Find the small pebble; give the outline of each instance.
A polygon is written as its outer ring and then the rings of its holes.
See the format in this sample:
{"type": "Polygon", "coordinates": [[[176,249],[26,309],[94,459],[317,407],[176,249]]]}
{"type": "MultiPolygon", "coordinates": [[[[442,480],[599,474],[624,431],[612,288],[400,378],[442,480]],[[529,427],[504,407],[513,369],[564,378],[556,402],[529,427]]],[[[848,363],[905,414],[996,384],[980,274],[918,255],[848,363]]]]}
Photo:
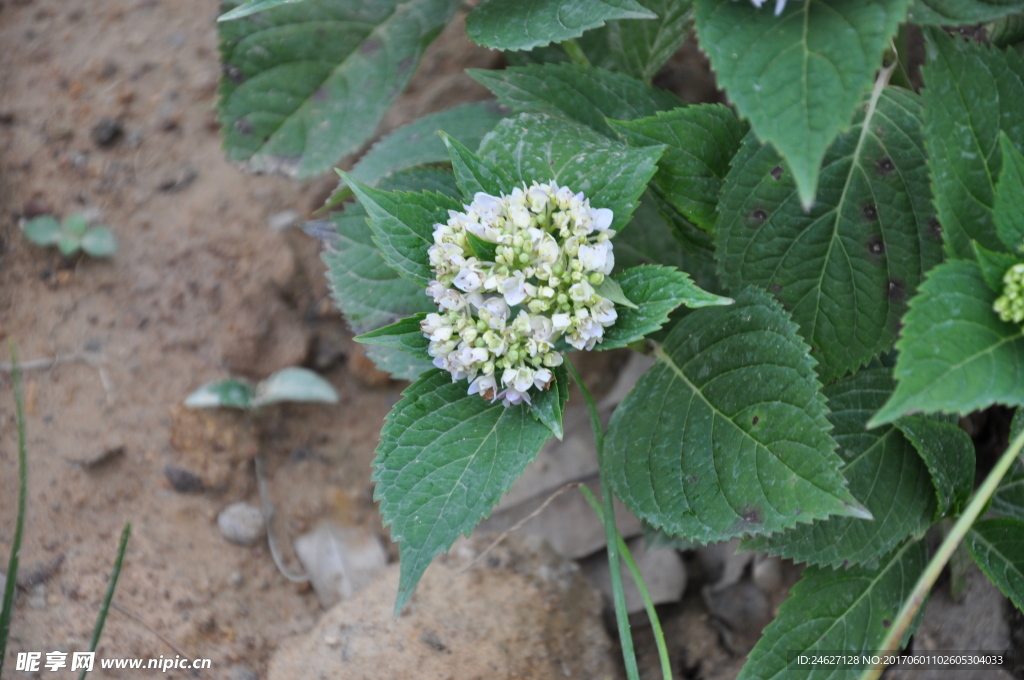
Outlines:
{"type": "Polygon", "coordinates": [[[119,139],[123,133],[123,129],[120,123],[116,119],[109,117],[104,117],[91,129],[91,137],[96,144],[101,147],[109,147],[119,139]]]}
{"type": "Polygon", "coordinates": [[[240,664],[236,664],[230,668],[227,676],[228,680],[258,680],[258,675],[252,670],[246,666],[240,664]]]}
{"type": "Polygon", "coordinates": [[[244,579],[243,575],[241,571],[233,571],[229,578],[229,582],[232,587],[236,589],[240,589],[244,584],[244,579]]]}
{"type": "Polygon", "coordinates": [[[297,225],[301,217],[297,211],[293,210],[287,210],[274,214],[268,218],[268,225],[272,231],[282,231],[297,225]]]}
{"type": "Polygon", "coordinates": [[[32,609],[40,611],[46,609],[47,601],[46,586],[40,583],[32,587],[28,600],[28,606],[32,609]]]}
{"type": "Polygon", "coordinates": [[[263,537],[265,528],[262,514],[258,508],[246,502],[237,502],[226,507],[218,517],[218,525],[222,534],[228,541],[245,546],[252,545],[263,537]]]}
{"type": "Polygon", "coordinates": [[[194,473],[183,468],[169,464],[164,467],[164,473],[174,490],[180,493],[198,493],[203,491],[204,486],[201,479],[194,473]]]}

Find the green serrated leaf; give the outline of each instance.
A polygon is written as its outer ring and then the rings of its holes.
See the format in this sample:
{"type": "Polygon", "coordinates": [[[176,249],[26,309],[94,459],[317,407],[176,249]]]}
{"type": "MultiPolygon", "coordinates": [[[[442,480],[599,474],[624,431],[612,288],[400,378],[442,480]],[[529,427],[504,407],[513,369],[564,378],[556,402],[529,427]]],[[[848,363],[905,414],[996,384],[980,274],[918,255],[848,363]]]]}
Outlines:
{"type": "Polygon", "coordinates": [[[255,391],[252,385],[238,378],[207,383],[195,391],[186,398],[184,405],[190,408],[217,408],[221,407],[243,409],[248,409],[252,407],[252,401],[255,395],[255,391]]]}
{"type": "Polygon", "coordinates": [[[429,340],[421,330],[420,324],[426,317],[428,313],[420,313],[413,316],[355,337],[354,340],[366,344],[399,349],[417,358],[429,361],[430,357],[428,352],[429,340]]]}
{"type": "Polygon", "coordinates": [[[89,255],[95,257],[108,257],[114,255],[117,250],[117,241],[113,234],[107,227],[101,226],[96,226],[89,229],[81,239],[81,248],[89,255]]]}
{"type": "Polygon", "coordinates": [[[1020,389],[1024,376],[1024,335],[1020,326],[1001,321],[991,308],[997,296],[986,284],[980,269],[974,262],[951,261],[932,269],[905,316],[902,334],[896,345],[899,354],[894,374],[898,382],[894,395],[867,425],[871,427],[891,422],[907,413],[966,413],[998,403],[1014,406],[1024,404],[1024,394],[1020,389]]]}
{"type": "MultiPolygon", "coordinates": [[[[796,667],[794,663],[797,654],[813,655],[817,651],[827,652],[876,653],[903,603],[909,596],[927,561],[927,550],[922,541],[910,541],[895,550],[874,569],[863,567],[834,570],[822,567],[810,567],[804,570],[802,577],[793,588],[790,598],[779,607],[779,614],[765,630],[740,673],[738,680],[809,680],[813,678],[857,678],[864,667],[839,669],[834,666],[796,667]]],[[[916,628],[916,622],[909,627],[901,646],[916,628]]]]}
{"type": "Polygon", "coordinates": [[[499,244],[486,241],[471,233],[467,233],[467,239],[471,252],[482,262],[494,263],[496,256],[496,249],[499,244]]]}
{"type": "Polygon", "coordinates": [[[993,211],[993,219],[998,236],[1009,251],[1020,254],[1024,251],[1024,156],[1014,146],[1006,132],[1000,131],[999,137],[1002,159],[1002,168],[995,191],[993,211]]]}
{"type": "MultiPolygon", "coordinates": [[[[337,236],[327,242],[322,255],[335,302],[356,334],[371,331],[416,313],[435,311],[434,304],[421,286],[400,276],[387,265],[379,249],[373,241],[365,210],[359,204],[349,204],[344,212],[333,216],[330,223],[337,236]]],[[[450,173],[421,168],[396,173],[381,184],[389,190],[442,189],[450,195],[459,193],[450,173]]],[[[371,346],[366,348],[366,355],[382,370],[399,379],[412,380],[433,364],[429,361],[416,359],[401,351],[385,347],[371,346]]]]}
{"type": "Polygon", "coordinates": [[[659,19],[627,20],[610,21],[603,27],[586,33],[580,40],[580,45],[593,65],[629,75],[649,84],[662,66],[676,53],[686,40],[691,22],[692,0],[639,0],[639,4],[657,15],[659,19]]]}
{"type": "Polygon", "coordinates": [[[844,463],[840,473],[849,481],[849,491],[874,517],[873,521],[847,517],[831,517],[766,537],[760,536],[744,541],[740,548],[766,552],[815,565],[837,568],[874,562],[911,536],[920,537],[932,524],[936,515],[936,493],[927,467],[914,452],[914,447],[897,428],[890,426],[869,432],[864,429],[866,421],[892,393],[893,381],[886,368],[868,368],[830,385],[824,391],[831,412],[828,417],[834,428],[832,434],[839,446],[838,452],[844,463]]]}
{"type": "Polygon", "coordinates": [[[480,156],[504,168],[514,183],[524,182],[528,185],[535,181],[542,183],[553,180],[575,192],[583,192],[593,208],[609,208],[614,214],[611,228],[618,231],[628,224],[648,181],[654,174],[663,147],[632,149],[583,126],[541,114],[521,114],[502,121],[483,141],[480,148],[480,156]]]}
{"type": "Polygon", "coordinates": [[[345,173],[340,173],[345,181],[349,184],[369,216],[368,222],[386,263],[402,276],[424,287],[433,279],[433,273],[428,261],[427,251],[433,243],[433,224],[448,221],[448,210],[461,208],[461,204],[454,198],[438,193],[386,192],[358,183],[345,173]]]}
{"type": "Polygon", "coordinates": [[[635,306],[617,309],[618,317],[613,326],[606,328],[601,343],[594,349],[603,350],[625,347],[660,329],[668,320],[669,313],[682,305],[695,309],[704,307],[733,304],[733,300],[709,293],[696,286],[686,273],[670,267],[651,265],[641,265],[615,275],[625,299],[635,301],[635,306]]]}
{"type": "Polygon", "coordinates": [[[304,0],[247,0],[240,5],[218,17],[217,21],[221,22],[234,20],[248,16],[253,14],[282,5],[293,4],[304,0]]]}
{"type": "Polygon", "coordinates": [[[965,539],[972,557],[986,575],[1018,609],[1024,611],[1024,520],[1008,518],[980,520],[969,529],[965,539]]]}
{"type": "Polygon", "coordinates": [[[994,20],[1024,9],[1024,1],[1020,0],[912,0],[907,19],[913,23],[938,26],[972,24],[994,20]]]}
{"type": "Polygon", "coordinates": [[[1024,462],[1018,459],[1000,482],[991,504],[991,510],[1000,515],[1024,521],[1024,462]]]}
{"type": "Polygon", "coordinates": [[[602,26],[609,20],[624,19],[656,19],[657,16],[633,0],[485,0],[467,16],[466,29],[468,37],[476,43],[493,49],[510,50],[526,50],[579,37],[588,30],[602,26]]]}
{"type": "Polygon", "coordinates": [[[610,121],[613,128],[631,145],[644,146],[664,144],[666,148],[653,181],[664,198],[696,225],[708,231],[713,228],[721,190],[732,160],[738,151],[748,126],[740,122],[729,108],[715,103],[680,108],[651,117],[629,122],[610,121]]]}
{"type": "Polygon", "coordinates": [[[958,516],[967,504],[974,487],[975,465],[975,452],[971,438],[955,424],[921,416],[907,416],[893,423],[914,446],[930,472],[938,503],[936,521],[942,516],[958,516]]]}
{"type": "Polygon", "coordinates": [[[35,244],[44,246],[53,245],[57,243],[60,237],[60,223],[53,217],[48,215],[34,218],[26,223],[23,228],[23,232],[28,240],[35,244]]]}
{"type": "Polygon", "coordinates": [[[338,394],[328,382],[312,371],[298,367],[288,367],[274,373],[256,386],[255,395],[251,402],[254,409],[270,404],[284,402],[325,403],[339,403],[338,394]]]}
{"type": "MultiPolygon", "coordinates": [[[[482,139],[506,114],[505,108],[492,101],[463,104],[447,110],[425,116],[385,136],[368,150],[348,173],[359,182],[375,187],[379,181],[397,171],[431,163],[449,162],[449,153],[439,132],[449,132],[471,148],[476,148],[482,139]]],[[[327,202],[327,207],[333,207],[352,194],[351,189],[343,180],[327,202]]]]}
{"type": "Polygon", "coordinates": [[[613,239],[616,273],[625,269],[643,264],[658,264],[675,267],[692,274],[694,270],[710,265],[712,273],[714,268],[713,251],[709,248],[702,250],[696,249],[692,252],[681,244],[664,218],[660,215],[655,206],[655,200],[649,191],[642,196],[629,228],[623,230],[613,239]]]}
{"type": "Polygon", "coordinates": [[[466,381],[452,382],[450,374],[436,369],[426,373],[403,393],[403,397],[386,418],[374,463],[375,499],[379,501],[385,524],[391,526],[391,538],[400,543],[401,574],[395,612],[401,611],[433,557],[449,548],[460,534],[468,534],[518,478],[552,431],[533,417],[527,404],[507,408],[466,393],[466,381]]]}
{"type": "Polygon", "coordinates": [[[913,94],[890,87],[879,98],[875,107],[860,115],[851,131],[838,137],[826,156],[816,205],[809,213],[802,210],[793,179],[774,150],[749,135],[726,178],[717,225],[719,272],[730,291],[754,284],[773,292],[791,312],[819,363],[826,382],[864,365],[890,348],[908,301],[926,271],[942,260],[940,235],[928,226],[932,216],[920,123],[921,103],[913,94]]]}
{"type": "Polygon", "coordinates": [[[599,295],[610,300],[616,304],[633,310],[637,310],[640,308],[627,297],[619,283],[609,276],[606,276],[600,285],[595,287],[595,292],[599,295]]]}
{"type": "Polygon", "coordinates": [[[564,435],[562,422],[564,410],[569,394],[569,376],[564,363],[553,370],[554,382],[548,389],[534,396],[530,409],[533,416],[546,426],[557,439],[562,440],[564,435]]]}
{"type": "Polygon", "coordinates": [[[906,14],[909,0],[810,0],[789,3],[781,17],[732,0],[695,0],[697,34],[719,81],[743,117],[748,118],[759,139],[777,147],[795,178],[801,204],[810,207],[815,201],[819,170],[826,152],[836,136],[847,127],[880,65],[882,54],[906,14]]]}
{"type": "MultiPolygon", "coordinates": [[[[632,120],[652,115],[656,112],[682,106],[682,101],[669,92],[655,88],[627,75],[596,68],[571,64],[544,64],[505,69],[500,71],[471,69],[467,73],[494,93],[502,103],[516,111],[537,112],[578,122],[608,136],[615,136],[606,119],[632,120]]],[[[650,143],[637,146],[652,146],[650,143]]]]}
{"type": "Polygon", "coordinates": [[[450,18],[458,4],[457,0],[391,0],[340,3],[329,0],[306,0],[300,3],[285,5],[239,20],[219,23],[220,48],[225,75],[221,85],[218,109],[229,160],[243,161],[251,172],[271,171],[306,177],[328,170],[338,160],[364,143],[373,133],[383,115],[411,77],[424,50],[450,18]]]}
{"type": "Polygon", "coordinates": [[[351,205],[345,212],[333,216],[331,222],[337,235],[336,241],[329,242],[322,255],[335,302],[356,333],[368,332],[414,313],[432,311],[434,306],[422,287],[400,276],[387,265],[372,238],[365,211],[360,205],[351,205]]]}
{"type": "Polygon", "coordinates": [[[406,352],[395,348],[370,345],[364,347],[364,353],[376,366],[380,370],[387,373],[394,379],[399,380],[414,381],[421,375],[434,367],[433,361],[411,355],[406,352]]]}
{"type": "Polygon", "coordinates": [[[750,288],[729,308],[697,310],[678,323],[655,355],[658,360],[616,410],[609,425],[606,445],[607,473],[616,495],[639,517],[671,533],[704,543],[726,540],[736,536],[769,533],[834,514],[867,516],[864,510],[846,488],[827,417],[827,408],[807,349],[783,308],[766,293],[750,288]]]}
{"type": "Polygon", "coordinates": [[[1012,51],[994,50],[946,35],[938,29],[927,30],[928,64],[921,70],[926,84],[923,91],[926,145],[936,208],[950,255],[959,258],[972,258],[970,240],[975,240],[989,250],[998,251],[1005,249],[996,232],[992,213],[995,197],[995,183],[1002,165],[999,136],[1001,130],[1008,134],[1011,142],[1019,148],[1024,148],[1024,126],[1019,125],[1019,112],[1024,109],[1024,56],[1012,51]]]}
{"type": "Polygon", "coordinates": [[[996,251],[991,251],[972,240],[971,245],[977,262],[981,270],[984,280],[991,290],[1001,294],[1004,286],[1003,277],[1010,268],[1021,261],[1018,257],[1008,253],[996,251]]]}
{"type": "Polygon", "coordinates": [[[513,184],[512,180],[502,167],[481,158],[457,141],[442,133],[443,140],[449,151],[455,176],[458,184],[467,200],[471,200],[476,193],[481,192],[496,196],[508,191],[513,184]]]}

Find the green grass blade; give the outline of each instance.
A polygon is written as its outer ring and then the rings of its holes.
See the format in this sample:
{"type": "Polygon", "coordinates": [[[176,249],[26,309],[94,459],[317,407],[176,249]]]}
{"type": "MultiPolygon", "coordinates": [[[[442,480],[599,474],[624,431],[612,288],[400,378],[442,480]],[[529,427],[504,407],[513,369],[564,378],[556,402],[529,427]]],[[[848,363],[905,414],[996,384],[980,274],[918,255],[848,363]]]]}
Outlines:
{"type": "Polygon", "coordinates": [[[18,366],[17,351],[12,342],[10,349],[15,398],[18,439],[19,471],[19,489],[17,519],[7,568],[5,589],[3,595],[3,605],[0,611],[0,676],[2,673],[13,610],[13,604],[16,587],[16,580],[25,514],[26,498],[27,463],[24,411],[23,406],[24,402],[21,383],[21,375],[18,366]]]}
{"type": "MultiPolygon", "coordinates": [[[[131,526],[130,522],[124,525],[117,554],[109,581],[108,586],[93,632],[89,649],[90,653],[96,651],[113,597],[116,586],[121,570],[123,561],[131,531],[131,526]]],[[[78,680],[85,680],[87,671],[83,668],[78,680]]]]}

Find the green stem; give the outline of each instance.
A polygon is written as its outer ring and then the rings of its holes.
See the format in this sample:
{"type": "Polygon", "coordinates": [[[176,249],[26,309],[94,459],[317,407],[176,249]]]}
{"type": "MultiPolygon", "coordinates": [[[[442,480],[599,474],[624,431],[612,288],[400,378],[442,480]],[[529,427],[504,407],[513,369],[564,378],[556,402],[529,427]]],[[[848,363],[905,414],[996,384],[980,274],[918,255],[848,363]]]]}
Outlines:
{"type": "MultiPolygon", "coordinates": [[[[131,523],[126,523],[123,528],[117,553],[105,596],[94,628],[89,648],[89,652],[95,652],[104,627],[121,569],[131,531],[131,523]]],[[[78,680],[86,680],[87,669],[83,668],[78,680]]]]}
{"type": "MultiPolygon", "coordinates": [[[[962,514],[954,525],[925,569],[882,643],[879,653],[882,657],[895,651],[909,626],[943,569],[970,528],[983,511],[994,494],[1000,482],[1024,446],[1024,431],[1014,440],[995,465],[962,514]]],[[[864,671],[859,680],[876,680],[884,669],[884,665],[877,665],[864,671]]]]}
{"type": "Polygon", "coordinates": [[[606,467],[604,459],[604,437],[595,401],[574,367],[567,359],[567,368],[580,389],[588,410],[594,435],[599,465],[599,474],[604,516],[610,519],[605,523],[607,551],[615,612],[628,680],[639,680],[639,673],[631,635],[622,582],[618,541],[616,539],[618,535],[614,522],[614,509],[611,491],[606,476],[606,467]]]}
{"type": "Polygon", "coordinates": [[[17,351],[12,341],[9,345],[12,368],[18,440],[19,486],[16,524],[9,557],[2,603],[0,610],[0,677],[3,668],[13,609],[20,550],[22,539],[26,507],[27,485],[27,459],[24,408],[20,369],[18,365],[17,351]]]}
{"type": "MultiPolygon", "coordinates": [[[[622,557],[631,575],[643,601],[654,635],[659,655],[664,680],[672,680],[671,664],[669,660],[666,642],[655,607],[638,566],[622,536],[616,531],[617,544],[622,557]]],[[[578,487],[603,525],[607,526],[605,516],[599,503],[588,487],[582,485],[578,487]]]]}
{"type": "Polygon", "coordinates": [[[591,63],[583,51],[574,39],[570,39],[560,43],[572,63],[583,66],[591,66],[591,63]]]}

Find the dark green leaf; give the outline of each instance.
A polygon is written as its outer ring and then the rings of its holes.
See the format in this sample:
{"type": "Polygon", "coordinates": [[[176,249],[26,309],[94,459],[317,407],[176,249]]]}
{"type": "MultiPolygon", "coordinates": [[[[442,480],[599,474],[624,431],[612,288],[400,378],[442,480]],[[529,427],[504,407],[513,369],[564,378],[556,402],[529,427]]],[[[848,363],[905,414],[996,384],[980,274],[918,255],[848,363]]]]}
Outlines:
{"type": "Polygon", "coordinates": [[[682,106],[682,102],[673,94],[647,85],[629,76],[600,69],[571,64],[543,64],[495,71],[474,69],[467,72],[476,80],[490,89],[502,103],[517,111],[537,112],[564,118],[586,125],[603,134],[613,136],[613,131],[605,119],[631,120],[652,115],[656,112],[682,106]]]}
{"type": "Polygon", "coordinates": [[[48,215],[34,218],[26,223],[22,229],[27,239],[33,243],[44,246],[56,244],[60,237],[60,225],[54,217],[48,215]]]}
{"type": "Polygon", "coordinates": [[[595,287],[595,293],[610,300],[616,304],[634,310],[639,310],[638,306],[631,301],[626,295],[617,281],[609,276],[604,278],[601,284],[595,287]]]}
{"type": "Polygon", "coordinates": [[[449,373],[435,370],[426,373],[403,393],[403,397],[386,418],[374,463],[375,499],[379,501],[385,524],[391,526],[391,538],[400,543],[401,574],[395,612],[401,611],[433,557],[449,548],[458,536],[469,532],[518,478],[552,431],[533,417],[527,404],[507,408],[466,393],[467,381],[452,382],[449,373]]]}
{"type": "MultiPolygon", "coordinates": [[[[359,204],[349,204],[343,213],[334,215],[330,223],[337,234],[335,239],[328,241],[322,255],[335,301],[356,334],[370,331],[415,313],[434,311],[436,307],[421,286],[401,277],[386,264],[380,251],[373,241],[365,210],[359,204]]],[[[412,358],[403,352],[388,347],[366,346],[366,354],[383,370],[400,379],[415,379],[418,374],[432,366],[431,362],[412,358]]],[[[383,183],[390,189],[405,189],[440,188],[448,181],[447,192],[457,193],[451,174],[423,168],[397,173],[383,183]]]]}
{"type": "MultiPolygon", "coordinates": [[[[911,541],[901,546],[883,560],[877,568],[858,567],[834,570],[823,567],[808,567],[794,587],[790,597],[780,606],[778,616],[765,630],[759,642],[750,653],[738,680],[809,680],[813,678],[857,678],[861,673],[851,668],[844,670],[828,666],[796,668],[793,663],[797,654],[813,655],[816,651],[827,652],[876,653],[903,603],[909,596],[927,561],[927,551],[923,542],[911,541]]],[[[907,631],[906,638],[915,631],[916,623],[907,631]]]]}
{"type": "Polygon", "coordinates": [[[890,422],[907,413],[920,412],[967,413],[997,403],[1016,406],[1024,404],[1024,394],[1020,389],[1024,376],[1024,335],[1020,326],[1000,320],[992,307],[997,296],[986,284],[978,266],[973,262],[951,261],[932,269],[904,318],[904,328],[896,346],[900,354],[893,374],[898,382],[894,395],[869,423],[870,427],[890,422]]]}
{"type": "Polygon", "coordinates": [[[980,520],[971,527],[966,536],[966,542],[972,556],[982,570],[989,578],[1013,603],[1018,609],[1024,611],[1024,520],[1007,518],[980,520]]]}
{"type": "Polygon", "coordinates": [[[595,349],[604,350],[624,347],[660,329],[668,320],[669,313],[682,305],[692,308],[732,304],[732,300],[709,293],[697,287],[686,273],[670,267],[651,265],[642,265],[614,275],[625,298],[635,303],[635,308],[620,307],[616,310],[618,317],[614,325],[606,329],[602,341],[595,349]]]}
{"type": "Polygon", "coordinates": [[[580,125],[541,114],[521,114],[502,121],[484,140],[480,149],[480,156],[505,169],[514,183],[524,182],[528,185],[535,181],[542,183],[553,180],[575,192],[583,192],[593,208],[606,208],[613,211],[612,229],[620,230],[627,224],[648,182],[654,174],[657,162],[662,152],[662,147],[633,149],[580,125]]]}
{"type": "Polygon", "coordinates": [[[1014,265],[1021,261],[1018,257],[1008,253],[997,251],[991,251],[972,240],[971,245],[984,279],[989,288],[1000,295],[1004,287],[1003,278],[1007,271],[1014,265]]]}
{"type": "Polygon", "coordinates": [[[581,36],[585,31],[602,26],[609,20],[622,19],[656,19],[657,16],[633,0],[485,0],[467,16],[466,31],[471,40],[486,47],[505,50],[527,50],[554,42],[561,42],[581,36]]]}
{"type": "Polygon", "coordinates": [[[991,502],[991,510],[1005,517],[1010,517],[1020,520],[1024,520],[1024,462],[1017,458],[1011,468],[1001,481],[991,502]]]}
{"type": "Polygon", "coordinates": [[[498,196],[509,191],[513,184],[512,180],[503,168],[479,157],[457,141],[445,135],[441,135],[449,151],[455,176],[459,186],[467,200],[471,200],[476,193],[481,192],[494,196],[498,196]]]}
{"type": "Polygon", "coordinates": [[[218,106],[229,160],[244,161],[251,171],[277,171],[304,177],[325,171],[346,154],[360,147],[373,133],[386,110],[408,82],[423,51],[450,18],[458,4],[457,0],[382,0],[378,2],[340,3],[329,0],[306,0],[300,3],[281,6],[240,20],[218,24],[224,72],[218,106]]]}
{"type": "Polygon", "coordinates": [[[752,284],[772,291],[792,313],[820,364],[825,381],[861,367],[890,348],[910,296],[914,293],[925,271],[942,260],[941,239],[928,225],[931,218],[930,191],[920,128],[920,98],[902,90],[888,89],[866,114],[861,113],[851,131],[840,136],[826,154],[817,202],[810,212],[802,210],[794,182],[776,152],[748,136],[726,180],[716,229],[719,236],[719,272],[729,290],[737,290],[752,284]]]}
{"type": "MultiPolygon", "coordinates": [[[[654,203],[655,200],[648,191],[642,197],[629,228],[623,230],[614,239],[614,249],[616,272],[642,264],[659,264],[676,267],[688,272],[693,272],[685,263],[688,253],[673,233],[667,222],[659,215],[654,203]]],[[[709,261],[713,268],[713,251],[709,249],[704,253],[697,253],[702,265],[709,261]]]]}
{"type": "Polygon", "coordinates": [[[661,68],[680,48],[689,34],[692,0],[638,0],[640,4],[657,15],[659,19],[625,20],[609,21],[604,27],[589,32],[582,37],[580,45],[593,65],[614,71],[624,73],[649,83],[661,68]]]}
{"type": "Polygon", "coordinates": [[[966,505],[973,490],[975,471],[975,453],[971,438],[955,424],[921,416],[907,416],[896,421],[895,425],[914,446],[927,466],[932,478],[938,503],[938,515],[958,516],[966,505]]]}
{"type": "Polygon", "coordinates": [[[882,54],[906,13],[909,0],[810,0],[789,3],[781,17],[751,7],[749,3],[730,0],[695,0],[697,34],[718,78],[742,116],[749,119],[758,138],[777,147],[795,178],[801,204],[808,206],[814,203],[822,159],[838,133],[847,128],[880,65],[882,54]]]}
{"type": "Polygon", "coordinates": [[[928,469],[905,436],[895,427],[889,426],[869,432],[864,429],[866,421],[885,401],[892,392],[893,382],[886,368],[868,368],[830,385],[824,391],[831,412],[828,417],[834,426],[832,434],[839,446],[838,451],[844,462],[841,472],[849,483],[849,491],[875,518],[871,521],[847,517],[832,517],[765,537],[759,536],[744,542],[741,548],[773,553],[801,562],[834,567],[871,563],[892,550],[909,536],[920,537],[933,523],[936,514],[936,494],[928,469]]]}
{"type": "Polygon", "coordinates": [[[631,122],[612,121],[611,125],[630,145],[645,146],[664,144],[666,148],[654,180],[664,198],[696,225],[708,231],[714,226],[720,194],[732,160],[738,151],[747,128],[725,105],[708,104],[681,108],[631,122]]]}
{"type": "Polygon", "coordinates": [[[995,191],[993,211],[993,219],[998,236],[1010,252],[1019,253],[1024,252],[1024,156],[1014,146],[1006,132],[1000,131],[999,137],[1002,159],[1002,168],[995,191]]]}
{"type": "Polygon", "coordinates": [[[282,5],[291,4],[304,1],[302,0],[246,0],[232,10],[221,15],[217,20],[221,22],[225,21],[229,21],[241,18],[269,9],[282,5]]]}
{"type": "Polygon", "coordinates": [[[242,409],[250,409],[255,393],[254,387],[244,380],[234,379],[206,383],[187,397],[184,404],[188,408],[217,408],[222,407],[242,409]]]}
{"type": "Polygon", "coordinates": [[[655,356],[658,360],[616,410],[609,425],[606,445],[607,473],[616,495],[639,517],[667,531],[705,544],[747,534],[769,533],[835,514],[863,516],[867,514],[846,488],[827,417],[827,409],[808,350],[784,310],[766,293],[749,288],[731,307],[694,311],[677,324],[655,356]]]}
{"type": "MultiPolygon", "coordinates": [[[[1024,520],[1024,460],[1018,457],[1000,483],[991,501],[991,510],[1003,516],[1024,520]]],[[[1024,409],[1018,408],[1015,412],[1011,425],[1011,430],[1009,436],[1011,443],[1024,429],[1024,409]]]]}
{"type": "Polygon", "coordinates": [[[499,244],[486,241],[471,233],[466,233],[467,239],[471,252],[482,262],[495,262],[496,254],[496,249],[499,244]]]}
{"type": "Polygon", "coordinates": [[[564,364],[553,369],[554,383],[546,390],[533,397],[531,408],[532,415],[549,428],[556,438],[562,440],[564,433],[562,424],[564,408],[569,396],[569,376],[564,364]]]}
{"type": "Polygon", "coordinates": [[[989,250],[997,251],[1005,249],[997,235],[992,213],[996,179],[1003,164],[998,132],[1005,131],[1017,148],[1024,148],[1024,126],[1019,125],[1020,111],[1024,110],[1024,57],[1011,50],[1004,53],[947,36],[937,28],[927,31],[929,61],[922,71],[926,85],[923,92],[926,145],[938,216],[951,256],[971,259],[970,239],[975,240],[989,250]]]}
{"type": "MultiPolygon", "coordinates": [[[[431,163],[445,163],[450,160],[447,148],[438,132],[443,131],[451,134],[472,148],[477,148],[484,135],[491,130],[505,114],[503,107],[492,101],[463,104],[447,110],[425,116],[385,136],[367,151],[354,166],[349,174],[358,181],[371,186],[376,186],[379,180],[397,171],[431,163]]],[[[353,193],[346,183],[341,182],[326,204],[331,207],[339,203],[353,193]]]]}
{"type": "Polygon", "coordinates": [[[421,330],[420,324],[428,313],[420,313],[390,325],[382,327],[354,338],[357,342],[372,345],[397,348],[419,359],[431,360],[428,352],[429,340],[421,330]]]}
{"type": "Polygon", "coordinates": [[[369,225],[386,263],[402,276],[424,287],[433,279],[433,272],[428,263],[427,251],[433,243],[433,225],[448,221],[448,209],[461,209],[461,204],[455,199],[439,193],[414,193],[381,191],[356,182],[342,172],[343,179],[350,185],[369,216],[369,225]]]}
{"type": "Polygon", "coordinates": [[[996,19],[1024,9],[1024,1],[1020,0],[913,0],[908,16],[908,20],[918,24],[942,26],[947,25],[974,24],[996,19]]]}

